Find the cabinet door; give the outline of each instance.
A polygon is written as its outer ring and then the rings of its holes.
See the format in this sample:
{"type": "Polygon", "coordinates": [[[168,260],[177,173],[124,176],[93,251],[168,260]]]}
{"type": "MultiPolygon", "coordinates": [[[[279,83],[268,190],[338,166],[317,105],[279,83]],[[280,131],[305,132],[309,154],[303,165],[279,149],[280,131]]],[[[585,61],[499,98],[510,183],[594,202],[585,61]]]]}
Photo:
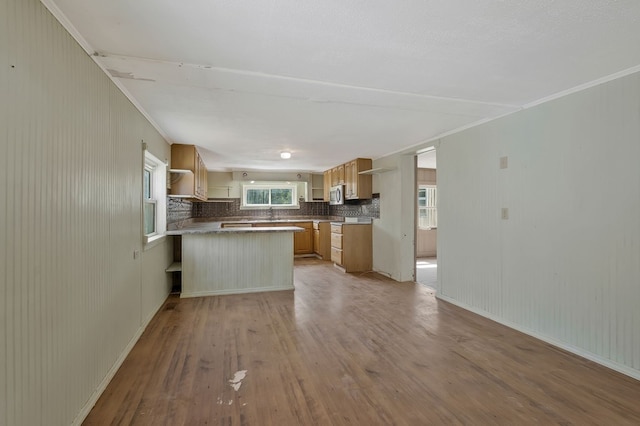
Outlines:
{"type": "Polygon", "coordinates": [[[330,197],[329,192],[332,185],[332,183],[331,170],[328,170],[324,172],[323,177],[324,200],[326,202],[330,201],[330,197]]]}
{"type": "MultiPolygon", "coordinates": [[[[368,224],[345,224],[343,227],[341,256],[342,264],[346,272],[359,272],[370,271],[372,268],[372,227],[368,224]]],[[[333,250],[339,250],[339,248],[332,246],[332,257],[333,255],[333,250]]]]}
{"type": "Polygon", "coordinates": [[[314,230],[313,233],[313,241],[314,253],[321,255],[320,250],[320,230],[314,230]]]}
{"type": "Polygon", "coordinates": [[[345,199],[352,199],[357,198],[357,165],[355,160],[345,164],[345,199]]]}
{"type": "Polygon", "coordinates": [[[343,265],[343,251],[339,249],[332,247],[331,250],[331,261],[341,266],[343,265]]]}
{"type": "Polygon", "coordinates": [[[371,159],[359,158],[348,163],[347,184],[345,192],[346,192],[345,199],[370,199],[372,196],[372,175],[360,175],[359,172],[371,169],[372,165],[371,159]]]}
{"type": "Polygon", "coordinates": [[[313,231],[311,222],[305,222],[301,223],[295,223],[291,226],[297,226],[305,229],[305,232],[294,232],[294,254],[309,254],[313,253],[313,236],[312,231],[313,231]]]}
{"type": "Polygon", "coordinates": [[[319,238],[320,242],[317,251],[324,260],[330,260],[331,256],[331,238],[330,223],[326,222],[321,222],[323,223],[319,223],[319,238]]]}
{"type": "Polygon", "coordinates": [[[338,176],[337,185],[345,184],[345,164],[338,166],[337,169],[338,176]]]}
{"type": "Polygon", "coordinates": [[[338,169],[337,167],[332,168],[330,173],[331,181],[331,185],[332,187],[338,185],[339,178],[338,169]]]}

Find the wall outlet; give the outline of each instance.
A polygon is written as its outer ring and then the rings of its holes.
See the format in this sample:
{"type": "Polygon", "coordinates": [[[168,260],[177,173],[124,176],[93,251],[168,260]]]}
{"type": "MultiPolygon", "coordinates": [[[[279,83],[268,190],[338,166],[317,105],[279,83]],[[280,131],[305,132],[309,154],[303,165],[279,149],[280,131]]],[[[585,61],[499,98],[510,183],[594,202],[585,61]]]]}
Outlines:
{"type": "Polygon", "coordinates": [[[134,259],[138,259],[140,254],[140,251],[138,250],[134,250],[133,253],[133,257],[134,259]]]}
{"type": "Polygon", "coordinates": [[[508,220],[509,218],[509,209],[507,208],[502,208],[501,211],[501,218],[504,220],[508,220]]]}
{"type": "Polygon", "coordinates": [[[508,156],[504,156],[500,158],[500,169],[507,169],[508,167],[508,156]]]}

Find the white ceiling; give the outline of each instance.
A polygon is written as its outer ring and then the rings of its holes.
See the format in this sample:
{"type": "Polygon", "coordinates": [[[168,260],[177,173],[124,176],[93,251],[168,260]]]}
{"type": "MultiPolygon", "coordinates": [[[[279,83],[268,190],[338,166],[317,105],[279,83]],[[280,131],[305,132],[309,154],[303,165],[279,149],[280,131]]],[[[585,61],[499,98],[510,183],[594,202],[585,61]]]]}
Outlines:
{"type": "Polygon", "coordinates": [[[359,156],[376,158],[416,145],[450,131],[511,112],[557,93],[640,66],[640,0],[407,0],[311,1],[289,0],[81,0],[42,0],[109,74],[128,93],[170,142],[194,144],[204,149],[204,160],[210,170],[277,169],[320,171],[359,156]],[[292,150],[292,160],[280,160],[279,151],[292,150]]]}

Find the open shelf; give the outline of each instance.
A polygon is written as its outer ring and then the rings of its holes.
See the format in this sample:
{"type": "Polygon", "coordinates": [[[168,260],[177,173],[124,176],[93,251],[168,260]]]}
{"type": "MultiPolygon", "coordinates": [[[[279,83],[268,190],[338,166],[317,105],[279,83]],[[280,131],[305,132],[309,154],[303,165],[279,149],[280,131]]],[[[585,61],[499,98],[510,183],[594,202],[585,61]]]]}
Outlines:
{"type": "Polygon", "coordinates": [[[167,272],[181,272],[182,270],[181,262],[174,262],[164,271],[167,272]]]}
{"type": "Polygon", "coordinates": [[[358,174],[363,175],[369,175],[380,174],[396,170],[396,168],[373,168],[375,169],[364,170],[358,173],[358,174]]]}

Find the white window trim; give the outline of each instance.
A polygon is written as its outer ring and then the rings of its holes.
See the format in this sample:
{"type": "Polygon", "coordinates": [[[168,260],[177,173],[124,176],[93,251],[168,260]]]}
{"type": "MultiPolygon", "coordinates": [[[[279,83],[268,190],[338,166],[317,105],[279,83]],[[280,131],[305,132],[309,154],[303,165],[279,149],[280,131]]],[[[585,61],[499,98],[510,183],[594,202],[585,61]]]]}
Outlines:
{"type": "MultiPolygon", "coordinates": [[[[420,189],[424,189],[435,188],[436,190],[436,203],[435,207],[422,207],[418,205],[417,208],[418,221],[417,219],[418,227],[418,229],[422,230],[426,230],[437,229],[437,185],[433,185],[421,184],[419,185],[418,186],[418,193],[420,189]],[[420,226],[420,218],[419,214],[421,209],[434,209],[436,212],[436,225],[432,227],[426,227],[420,226]]],[[[418,194],[416,194],[416,197],[418,197],[418,194]]]]}
{"type": "Polygon", "coordinates": [[[299,209],[300,207],[298,199],[297,190],[298,189],[296,184],[286,183],[257,183],[253,184],[242,184],[242,196],[240,210],[276,209],[299,209]],[[292,189],[292,199],[293,203],[284,205],[280,204],[274,205],[270,204],[254,205],[247,205],[246,203],[247,191],[251,189],[292,189]]]}
{"type": "MultiPolygon", "coordinates": [[[[151,177],[152,199],[155,200],[156,207],[155,211],[156,227],[155,233],[147,235],[144,234],[144,208],[142,209],[142,240],[145,251],[161,243],[166,237],[166,180],[167,164],[156,157],[147,150],[144,150],[144,162],[143,175],[145,170],[151,170],[151,177]]],[[[144,192],[142,195],[142,206],[144,206],[144,192]]]]}

